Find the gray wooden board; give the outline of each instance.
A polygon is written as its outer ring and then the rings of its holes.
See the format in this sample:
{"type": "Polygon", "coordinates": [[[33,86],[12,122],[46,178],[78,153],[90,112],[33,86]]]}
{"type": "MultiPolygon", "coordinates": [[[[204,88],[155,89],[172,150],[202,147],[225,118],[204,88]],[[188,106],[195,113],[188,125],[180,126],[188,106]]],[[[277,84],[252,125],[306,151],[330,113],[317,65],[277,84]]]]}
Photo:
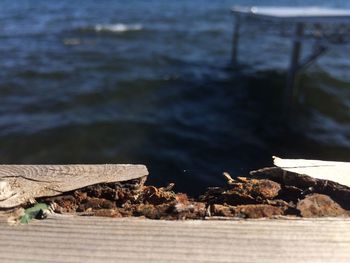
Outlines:
{"type": "Polygon", "coordinates": [[[223,220],[188,221],[161,221],[132,218],[116,219],[92,217],[65,216],[51,215],[48,219],[34,222],[28,225],[10,226],[4,221],[0,222],[0,254],[1,262],[126,262],[286,262],[350,262],[350,220],[341,218],[303,219],[223,220]]]}
{"type": "Polygon", "coordinates": [[[254,6],[250,7],[244,6],[236,6],[231,9],[234,14],[257,19],[263,19],[272,21],[281,22],[285,21],[288,22],[311,23],[321,23],[330,24],[339,23],[350,24],[350,10],[346,9],[309,6],[296,7],[284,6],[254,6]]]}
{"type": "Polygon", "coordinates": [[[303,175],[307,175],[318,179],[334,181],[345,186],[350,187],[350,162],[344,162],[328,161],[316,160],[294,159],[284,159],[274,156],[273,155],[273,160],[274,164],[284,170],[298,174],[303,175]]]}
{"type": "Polygon", "coordinates": [[[124,181],[138,178],[149,175],[145,165],[113,164],[105,164],[103,165],[0,165],[0,208],[7,208],[17,206],[34,198],[40,197],[57,195],[63,192],[70,191],[90,185],[101,183],[124,181]]]}

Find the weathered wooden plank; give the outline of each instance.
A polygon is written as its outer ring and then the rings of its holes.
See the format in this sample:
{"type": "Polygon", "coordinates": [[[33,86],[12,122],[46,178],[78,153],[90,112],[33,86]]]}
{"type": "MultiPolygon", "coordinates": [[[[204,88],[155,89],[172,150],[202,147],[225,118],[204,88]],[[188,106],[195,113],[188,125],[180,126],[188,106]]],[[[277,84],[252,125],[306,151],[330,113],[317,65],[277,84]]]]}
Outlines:
{"type": "Polygon", "coordinates": [[[0,257],[3,262],[19,261],[72,262],[286,262],[350,262],[350,220],[331,218],[301,220],[297,219],[213,221],[173,221],[134,219],[115,219],[92,217],[61,216],[53,215],[48,220],[36,221],[28,225],[12,226],[0,222],[0,257]]]}
{"type": "Polygon", "coordinates": [[[0,208],[8,208],[17,206],[34,198],[40,197],[57,195],[63,192],[69,191],[95,184],[130,180],[149,175],[147,169],[144,165],[131,165],[109,164],[103,165],[0,165],[0,208]]]}
{"type": "Polygon", "coordinates": [[[323,161],[317,160],[293,159],[284,159],[276,157],[273,157],[274,164],[284,170],[295,173],[300,174],[307,175],[319,179],[328,180],[333,181],[346,186],[350,187],[350,163],[348,162],[323,161]]]}
{"type": "Polygon", "coordinates": [[[232,8],[232,12],[237,15],[244,17],[273,21],[280,23],[283,22],[316,23],[335,24],[340,23],[344,23],[349,24],[350,20],[350,10],[346,9],[342,9],[330,8],[306,6],[300,7],[276,6],[254,6],[250,7],[244,6],[236,6],[232,8]]]}
{"type": "Polygon", "coordinates": [[[350,178],[349,170],[349,163],[330,162],[326,161],[306,160],[281,159],[273,156],[275,163],[278,167],[269,167],[250,172],[251,176],[265,177],[289,187],[296,187],[305,194],[312,193],[318,193],[327,195],[339,204],[346,210],[350,210],[350,187],[348,183],[350,178]]]}

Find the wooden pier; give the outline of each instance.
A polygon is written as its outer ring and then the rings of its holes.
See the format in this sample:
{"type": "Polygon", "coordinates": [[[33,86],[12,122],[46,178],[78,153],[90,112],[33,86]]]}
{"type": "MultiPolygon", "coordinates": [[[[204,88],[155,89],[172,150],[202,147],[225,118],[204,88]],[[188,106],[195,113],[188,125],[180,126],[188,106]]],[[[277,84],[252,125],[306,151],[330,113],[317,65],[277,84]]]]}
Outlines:
{"type": "Polygon", "coordinates": [[[296,77],[298,73],[307,66],[311,64],[332,47],[342,45],[349,44],[350,40],[350,33],[347,27],[350,27],[350,10],[329,8],[313,7],[242,7],[238,6],[231,9],[235,19],[234,24],[232,46],[232,65],[237,66],[238,62],[238,48],[241,24],[245,21],[251,20],[256,22],[261,21],[271,22],[271,24],[277,27],[282,25],[291,28],[293,33],[291,36],[293,46],[290,57],[290,61],[285,88],[285,105],[291,105],[295,92],[295,87],[296,77]],[[308,55],[301,60],[302,48],[302,43],[311,39],[313,42],[312,53],[308,55]],[[306,35],[304,28],[312,26],[311,34],[306,35]]]}
{"type": "Polygon", "coordinates": [[[350,262],[350,220],[329,218],[317,219],[285,219],[239,220],[173,221],[138,219],[114,219],[93,217],[59,216],[55,215],[45,220],[34,222],[28,225],[10,226],[4,222],[0,222],[0,254],[1,262],[237,262],[241,263],[246,262],[308,262],[343,263],[350,262]]]}
{"type": "MultiPolygon", "coordinates": [[[[288,262],[316,262],[335,263],[350,262],[350,217],[324,218],[315,218],[279,217],[267,219],[246,219],[209,217],[203,220],[152,220],[141,218],[108,218],[50,213],[44,220],[34,220],[27,224],[15,224],[14,218],[9,216],[8,207],[17,205],[39,196],[56,195],[62,191],[68,191],[78,187],[104,182],[115,182],[145,177],[148,173],[147,167],[140,165],[0,165],[0,254],[1,262],[152,262],[288,262]]],[[[275,158],[276,165],[285,167],[293,172],[297,163],[303,173],[316,172],[322,170],[327,171],[330,167],[338,171],[347,170],[350,164],[346,163],[299,160],[286,160],[275,158]]],[[[330,177],[329,173],[322,175],[322,179],[334,179],[338,181],[340,177],[348,177],[348,173],[339,173],[334,177],[330,177]]],[[[347,179],[340,182],[348,186],[347,179]]]]}

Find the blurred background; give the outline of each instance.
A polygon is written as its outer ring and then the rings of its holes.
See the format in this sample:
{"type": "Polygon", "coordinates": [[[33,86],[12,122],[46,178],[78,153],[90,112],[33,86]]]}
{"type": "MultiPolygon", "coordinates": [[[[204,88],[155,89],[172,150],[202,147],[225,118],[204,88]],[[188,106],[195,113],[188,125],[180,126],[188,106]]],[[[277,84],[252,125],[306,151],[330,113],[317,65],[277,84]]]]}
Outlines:
{"type": "MultiPolygon", "coordinates": [[[[232,18],[229,10],[232,5],[290,5],[291,1],[245,0],[190,0],[166,1],[162,0],[94,1],[1,0],[0,8],[0,163],[145,163],[150,171],[149,183],[159,185],[176,182],[176,190],[196,194],[206,187],[225,184],[221,172],[226,171],[234,176],[243,175],[253,169],[271,165],[271,155],[289,158],[306,158],[350,161],[350,60],[348,47],[333,49],[299,77],[300,103],[289,121],[285,121],[281,108],[282,95],[291,46],[291,39],[282,37],[280,32],[261,24],[243,24],[239,58],[245,64],[239,69],[233,70],[229,66],[232,29],[232,18]]],[[[293,1],[293,5],[311,5],[350,8],[350,1],[303,0],[293,1]]]]}

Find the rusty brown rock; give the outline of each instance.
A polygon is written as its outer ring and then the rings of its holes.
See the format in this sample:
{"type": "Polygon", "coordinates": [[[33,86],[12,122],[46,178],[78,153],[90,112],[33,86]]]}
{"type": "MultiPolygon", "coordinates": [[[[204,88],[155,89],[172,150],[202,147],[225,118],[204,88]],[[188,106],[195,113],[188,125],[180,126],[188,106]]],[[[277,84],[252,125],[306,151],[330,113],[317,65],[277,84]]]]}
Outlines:
{"type": "Polygon", "coordinates": [[[146,218],[155,219],[159,219],[160,217],[159,212],[154,205],[146,204],[141,204],[135,208],[135,215],[138,216],[145,216],[146,218]]]}
{"type": "Polygon", "coordinates": [[[133,183],[103,184],[91,186],[61,195],[40,200],[54,205],[55,212],[62,213],[77,213],[81,215],[89,215],[115,217],[125,217],[140,216],[152,219],[165,219],[169,220],[184,219],[202,219],[208,216],[214,216],[248,218],[274,217],[279,215],[304,216],[330,216],[345,215],[344,210],[336,203],[327,196],[308,195],[304,200],[305,195],[319,191],[330,191],[336,187],[331,182],[322,185],[307,178],[306,187],[301,187],[301,181],[297,182],[298,187],[293,185],[287,185],[286,182],[291,183],[292,179],[285,181],[281,180],[281,184],[272,180],[264,178],[258,179],[243,177],[239,177],[234,180],[230,179],[229,184],[224,187],[209,188],[203,195],[196,199],[189,198],[186,194],[172,192],[173,183],[166,187],[145,186],[133,187],[133,183]]]}
{"type": "Polygon", "coordinates": [[[176,194],[175,200],[176,198],[176,203],[174,205],[174,211],[178,213],[184,212],[188,210],[188,207],[190,203],[186,194],[176,194]]]}
{"type": "Polygon", "coordinates": [[[78,205],[74,196],[70,195],[64,195],[66,196],[62,196],[52,197],[45,200],[48,203],[54,203],[54,212],[59,213],[69,213],[73,212],[77,209],[78,205]]]}
{"type": "Polygon", "coordinates": [[[115,208],[115,204],[111,201],[105,199],[99,198],[88,198],[86,201],[86,203],[84,203],[85,209],[91,208],[94,209],[108,209],[115,208]]]}
{"type": "Polygon", "coordinates": [[[235,207],[224,205],[215,204],[210,207],[210,209],[211,215],[216,216],[228,217],[232,217],[236,216],[235,211],[235,207]]]}
{"type": "Polygon", "coordinates": [[[146,202],[150,204],[157,205],[165,203],[174,201],[175,199],[175,194],[172,192],[165,191],[161,189],[157,188],[153,186],[147,186],[146,188],[145,186],[142,192],[141,199],[143,199],[143,202],[146,202]]]}
{"type": "Polygon", "coordinates": [[[310,176],[302,175],[286,171],[278,167],[267,167],[269,168],[265,168],[250,172],[251,177],[252,176],[256,176],[269,179],[285,185],[292,185],[300,188],[304,188],[316,186],[319,180],[310,176]]]}
{"type": "Polygon", "coordinates": [[[188,202],[187,204],[181,203],[177,203],[175,206],[174,212],[174,216],[178,218],[179,219],[201,219],[205,217],[206,213],[206,207],[205,203],[197,202],[188,202]]]}
{"type": "Polygon", "coordinates": [[[134,206],[132,210],[134,210],[133,215],[138,216],[143,216],[150,219],[165,219],[170,215],[169,206],[168,204],[163,204],[155,206],[156,205],[148,204],[142,204],[134,206]]]}
{"type": "Polygon", "coordinates": [[[337,203],[332,200],[329,196],[321,194],[312,194],[307,196],[302,200],[297,203],[297,209],[300,210],[301,216],[306,217],[323,217],[328,216],[332,217],[346,215],[347,212],[337,203]]]}
{"type": "Polygon", "coordinates": [[[86,187],[85,191],[88,196],[91,197],[102,198],[111,200],[115,199],[115,190],[111,187],[115,186],[111,184],[97,184],[99,185],[95,185],[86,187]]]}
{"type": "Polygon", "coordinates": [[[276,197],[281,189],[281,187],[279,183],[270,180],[264,179],[260,179],[262,180],[255,180],[254,182],[252,191],[254,196],[259,196],[265,199],[271,199],[276,197]]]}
{"type": "Polygon", "coordinates": [[[208,202],[210,204],[222,204],[233,205],[252,204],[256,204],[263,203],[267,199],[271,199],[277,197],[281,188],[279,183],[270,180],[264,179],[254,179],[243,177],[238,177],[239,182],[235,181],[230,183],[230,185],[224,188],[213,188],[209,189],[205,194],[200,197],[200,201],[208,202]]]}
{"type": "Polygon", "coordinates": [[[74,198],[75,196],[76,201],[80,203],[85,201],[87,198],[88,197],[86,192],[75,191],[74,194],[74,198]]]}
{"type": "Polygon", "coordinates": [[[271,205],[257,204],[259,205],[247,205],[237,206],[235,209],[236,216],[247,218],[261,218],[266,217],[270,218],[274,216],[277,216],[284,215],[284,209],[280,207],[276,207],[271,205]]]}
{"type": "MultiPolygon", "coordinates": [[[[327,195],[338,202],[343,207],[348,210],[350,210],[350,187],[334,182],[327,180],[314,178],[306,175],[299,174],[292,172],[286,171],[278,167],[272,167],[268,168],[265,168],[250,172],[250,175],[261,178],[266,178],[275,181],[279,183],[283,186],[289,186],[301,189],[303,194],[308,193],[319,193],[327,195]]],[[[294,194],[298,194],[295,191],[294,194]]]]}
{"type": "Polygon", "coordinates": [[[218,187],[214,188],[209,188],[204,194],[199,197],[199,201],[205,202],[209,204],[209,205],[214,204],[225,204],[229,205],[250,204],[255,204],[260,202],[255,199],[251,194],[252,189],[251,184],[249,184],[238,182],[236,182],[229,185],[229,187],[219,188],[218,187]]]}
{"type": "Polygon", "coordinates": [[[279,207],[271,205],[265,204],[250,205],[246,205],[232,206],[215,204],[210,207],[211,214],[214,216],[232,217],[247,218],[262,218],[267,217],[269,218],[274,216],[283,215],[287,207],[279,207]]]}

